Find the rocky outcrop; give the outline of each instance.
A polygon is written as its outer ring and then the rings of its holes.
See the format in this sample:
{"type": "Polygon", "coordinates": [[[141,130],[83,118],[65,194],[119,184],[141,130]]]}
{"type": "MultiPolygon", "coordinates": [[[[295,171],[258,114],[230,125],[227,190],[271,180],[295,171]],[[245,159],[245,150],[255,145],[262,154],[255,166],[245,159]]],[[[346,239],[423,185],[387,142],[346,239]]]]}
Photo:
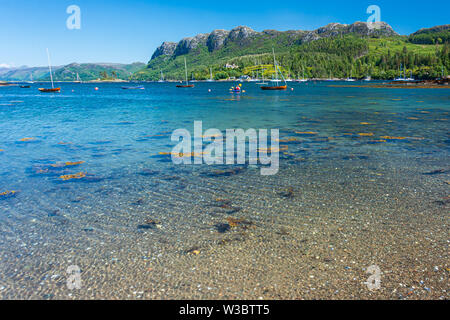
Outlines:
{"type": "Polygon", "coordinates": [[[177,56],[186,54],[197,48],[200,45],[206,45],[206,44],[209,34],[200,34],[193,37],[185,38],[180,41],[176,47],[174,54],[175,55],[177,56]]]}
{"type": "Polygon", "coordinates": [[[244,45],[249,43],[256,37],[260,36],[276,38],[283,34],[287,34],[291,43],[298,42],[309,42],[325,38],[334,37],[351,33],[358,34],[362,36],[391,36],[398,35],[389,25],[383,22],[373,24],[369,24],[365,22],[357,22],[351,25],[335,23],[332,23],[313,31],[290,30],[290,31],[265,30],[262,32],[258,32],[246,26],[240,26],[235,28],[230,31],[224,30],[215,30],[207,34],[200,34],[196,36],[182,39],[179,43],[165,42],[156,50],[152,57],[154,59],[162,55],[173,56],[186,55],[200,46],[206,46],[209,52],[213,52],[220,49],[228,44],[233,43],[240,45],[244,45]]]}
{"type": "Polygon", "coordinates": [[[156,58],[163,55],[169,56],[173,55],[177,46],[177,43],[173,42],[164,42],[161,46],[157,48],[153,55],[151,59],[155,59],[156,58]]]}
{"type": "Polygon", "coordinates": [[[225,41],[229,35],[231,31],[221,30],[215,30],[210,34],[209,35],[207,41],[207,46],[209,51],[212,52],[219,49],[224,45],[225,41]]]}
{"type": "Polygon", "coordinates": [[[254,36],[258,35],[259,33],[248,27],[244,26],[239,26],[239,27],[232,29],[229,34],[226,40],[226,43],[231,42],[244,43],[248,40],[254,36]]]}
{"type": "Polygon", "coordinates": [[[353,33],[363,36],[393,36],[398,35],[387,23],[381,22],[377,23],[355,22],[354,24],[348,25],[346,24],[332,23],[311,32],[309,32],[303,37],[303,42],[309,42],[321,39],[322,38],[326,38],[353,33]]]}

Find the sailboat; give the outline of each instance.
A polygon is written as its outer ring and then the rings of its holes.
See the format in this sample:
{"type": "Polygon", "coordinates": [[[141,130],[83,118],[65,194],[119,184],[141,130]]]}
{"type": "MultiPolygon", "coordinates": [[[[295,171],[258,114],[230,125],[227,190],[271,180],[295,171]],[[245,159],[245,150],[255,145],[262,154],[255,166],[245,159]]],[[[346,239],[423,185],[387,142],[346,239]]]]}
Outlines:
{"type": "Polygon", "coordinates": [[[30,77],[30,81],[25,82],[29,84],[34,84],[33,78],[33,74],[31,72],[30,77]]]}
{"type": "Polygon", "coordinates": [[[274,49],[273,48],[274,67],[276,76],[275,79],[271,80],[277,84],[274,86],[261,86],[261,89],[264,90],[286,90],[287,88],[286,80],[285,80],[281,70],[280,73],[285,83],[285,85],[280,86],[279,84],[280,80],[278,78],[278,70],[279,68],[276,62],[274,49]]]}
{"type": "Polygon", "coordinates": [[[161,73],[161,77],[159,81],[157,82],[161,83],[165,82],[162,70],[160,71],[161,73]]]}
{"type": "Polygon", "coordinates": [[[330,74],[329,78],[324,81],[338,81],[336,79],[332,78],[332,75],[330,70],[330,74]]]}
{"type": "Polygon", "coordinates": [[[304,66],[302,64],[302,79],[296,80],[299,82],[306,82],[309,80],[305,78],[304,66]]]}
{"type": "Polygon", "coordinates": [[[266,85],[269,83],[265,82],[264,73],[264,71],[267,69],[262,69],[261,74],[262,72],[262,83],[256,83],[259,85],[266,85]]]}
{"type": "Polygon", "coordinates": [[[175,87],[180,88],[193,88],[194,86],[193,84],[189,84],[187,70],[187,65],[186,58],[184,58],[185,66],[186,85],[178,85],[175,87]]]}
{"type": "Polygon", "coordinates": [[[400,76],[399,78],[395,78],[394,81],[406,81],[405,70],[403,67],[402,63],[400,66],[400,76]],[[402,69],[403,71],[403,78],[402,75],[402,69]]]}
{"type": "Polygon", "coordinates": [[[405,81],[415,81],[414,77],[413,79],[412,69],[410,72],[410,78],[405,79],[405,81]]]}
{"type": "Polygon", "coordinates": [[[350,73],[350,77],[349,77],[345,80],[348,82],[355,82],[356,80],[352,77],[352,73],[353,67],[350,73]]]}
{"type": "Polygon", "coordinates": [[[82,83],[80,76],[79,78],[79,73],[76,74],[76,79],[75,83],[82,83]]]}
{"type": "Polygon", "coordinates": [[[54,85],[52,72],[50,58],[49,52],[47,47],[47,52],[49,68],[50,75],[52,87],[51,89],[49,88],[39,88],[39,91],[42,92],[60,92],[61,88],[55,88],[54,85]]]}
{"type": "Polygon", "coordinates": [[[206,81],[209,82],[214,82],[213,78],[212,69],[211,67],[210,70],[210,79],[206,81]]]}

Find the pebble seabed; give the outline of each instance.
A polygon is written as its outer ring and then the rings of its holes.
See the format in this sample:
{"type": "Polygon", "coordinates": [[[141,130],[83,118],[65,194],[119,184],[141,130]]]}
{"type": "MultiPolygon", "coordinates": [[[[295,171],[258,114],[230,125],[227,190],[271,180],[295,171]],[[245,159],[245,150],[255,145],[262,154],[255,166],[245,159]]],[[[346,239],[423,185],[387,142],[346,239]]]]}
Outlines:
{"type": "MultiPolygon", "coordinates": [[[[199,167],[178,167],[168,164],[165,173],[142,171],[149,174],[124,174],[121,180],[88,187],[85,195],[71,194],[71,188],[79,182],[67,185],[65,195],[71,199],[70,204],[50,212],[44,219],[42,213],[34,212],[34,217],[23,216],[21,223],[3,222],[0,242],[10,248],[0,255],[1,277],[0,295],[2,299],[337,299],[448,299],[448,197],[448,173],[424,175],[427,170],[433,171],[437,159],[428,161],[367,154],[343,159],[319,159],[299,165],[287,162],[276,176],[261,177],[259,169],[250,166],[230,171],[199,167]],[[70,264],[81,267],[82,289],[68,290],[66,283],[70,264]],[[381,289],[370,291],[365,283],[369,277],[367,267],[377,265],[381,270],[381,289]]],[[[45,194],[51,202],[62,203],[59,192],[45,194]]],[[[139,172],[145,168],[133,168],[139,172]]]]}

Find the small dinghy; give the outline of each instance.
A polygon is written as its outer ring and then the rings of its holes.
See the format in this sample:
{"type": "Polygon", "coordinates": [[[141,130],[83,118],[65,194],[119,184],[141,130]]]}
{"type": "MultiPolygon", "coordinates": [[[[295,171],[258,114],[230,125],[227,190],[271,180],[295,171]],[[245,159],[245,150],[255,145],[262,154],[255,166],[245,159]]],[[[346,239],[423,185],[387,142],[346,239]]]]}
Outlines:
{"type": "Polygon", "coordinates": [[[123,87],[122,88],[122,89],[127,90],[143,90],[146,88],[143,86],[125,86],[123,87]]]}
{"type": "Polygon", "coordinates": [[[45,93],[60,92],[61,88],[39,88],[38,90],[41,92],[45,93]]]}

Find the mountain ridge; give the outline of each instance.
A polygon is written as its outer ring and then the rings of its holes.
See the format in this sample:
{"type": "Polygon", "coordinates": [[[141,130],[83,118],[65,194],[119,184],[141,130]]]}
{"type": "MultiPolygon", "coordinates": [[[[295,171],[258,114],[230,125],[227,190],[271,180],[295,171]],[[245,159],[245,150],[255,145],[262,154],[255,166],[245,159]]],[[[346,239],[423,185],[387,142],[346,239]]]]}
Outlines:
{"type": "Polygon", "coordinates": [[[196,34],[196,36],[183,38],[178,42],[165,42],[157,48],[151,58],[151,60],[163,55],[168,56],[177,56],[187,54],[201,45],[205,45],[210,52],[214,52],[230,42],[245,42],[255,36],[277,36],[281,34],[286,34],[290,36],[294,39],[306,43],[324,38],[331,37],[343,34],[355,33],[365,36],[398,36],[399,34],[395,32],[391,26],[384,22],[377,23],[376,28],[365,22],[356,22],[352,24],[331,23],[325,26],[312,31],[294,30],[281,31],[269,29],[258,32],[247,26],[239,26],[231,30],[217,29],[209,33],[196,34]]]}

